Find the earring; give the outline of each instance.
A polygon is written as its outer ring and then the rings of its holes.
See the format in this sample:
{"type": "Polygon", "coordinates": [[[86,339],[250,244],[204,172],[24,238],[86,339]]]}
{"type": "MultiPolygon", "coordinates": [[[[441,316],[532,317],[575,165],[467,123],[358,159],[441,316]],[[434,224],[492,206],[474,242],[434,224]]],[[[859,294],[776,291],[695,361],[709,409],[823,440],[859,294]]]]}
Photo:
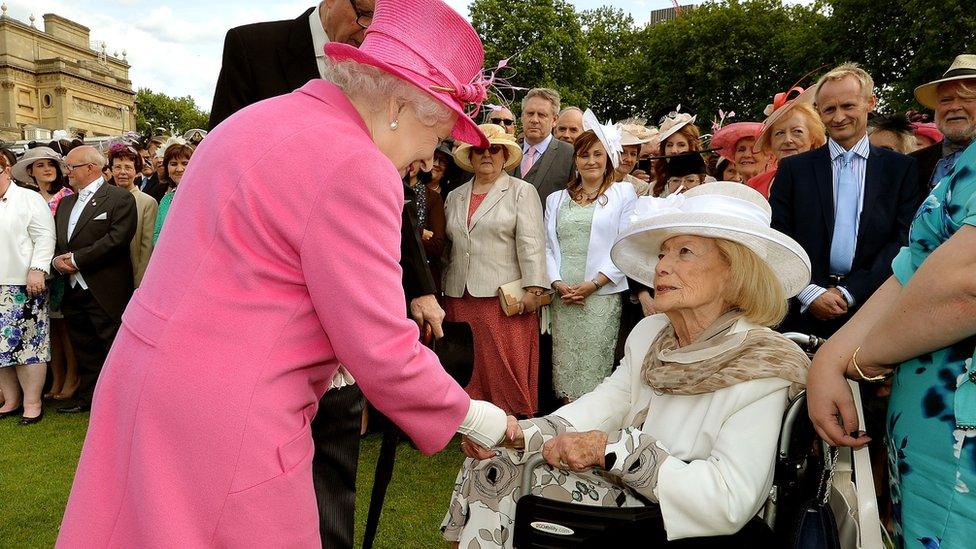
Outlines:
{"type": "Polygon", "coordinates": [[[390,129],[392,130],[396,130],[398,127],[398,120],[395,119],[394,121],[390,123],[390,129]]]}

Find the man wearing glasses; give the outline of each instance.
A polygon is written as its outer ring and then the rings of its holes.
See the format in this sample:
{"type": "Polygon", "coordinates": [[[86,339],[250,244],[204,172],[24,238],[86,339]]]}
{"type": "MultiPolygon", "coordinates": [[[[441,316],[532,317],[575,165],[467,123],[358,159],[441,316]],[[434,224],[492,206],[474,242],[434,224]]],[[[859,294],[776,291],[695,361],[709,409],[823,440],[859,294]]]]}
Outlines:
{"type": "MultiPolygon", "coordinates": [[[[330,40],[359,47],[372,20],[375,0],[324,0],[294,20],[257,23],[229,29],[225,39],[222,66],[217,82],[210,121],[211,129],[240,109],[261,100],[292,92],[312,79],[324,77],[325,64],[324,47],[330,40]]],[[[322,398],[311,429],[315,445],[312,468],[320,519],[320,531],[323,547],[353,547],[355,494],[363,397],[351,376],[341,368],[331,387],[322,398]]],[[[434,297],[436,289],[417,230],[405,208],[403,219],[401,257],[404,291],[408,299],[411,316],[420,323],[429,323],[439,337],[444,313],[434,297]]]]}
{"type": "Polygon", "coordinates": [[[503,107],[498,110],[489,111],[489,113],[486,117],[486,122],[489,123],[498,125],[504,128],[505,132],[510,135],[516,135],[516,120],[514,115],[511,110],[506,107],[503,107]]]}

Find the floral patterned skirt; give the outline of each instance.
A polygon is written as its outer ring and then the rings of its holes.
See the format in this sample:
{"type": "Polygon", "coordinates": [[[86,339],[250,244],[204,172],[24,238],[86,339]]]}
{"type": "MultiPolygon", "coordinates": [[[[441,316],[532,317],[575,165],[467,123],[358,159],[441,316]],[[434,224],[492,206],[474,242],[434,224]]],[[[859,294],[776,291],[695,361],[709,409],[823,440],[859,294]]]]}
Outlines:
{"type": "MultiPolygon", "coordinates": [[[[525,452],[502,449],[496,450],[496,457],[479,461],[469,458],[465,460],[457,477],[448,510],[441,525],[444,538],[450,542],[458,542],[461,549],[511,548],[517,502],[521,498],[523,475],[533,474],[531,493],[553,500],[603,507],[636,507],[645,505],[617,478],[592,471],[576,473],[554,468],[545,463],[529,472],[525,466],[531,456],[540,452],[545,441],[566,430],[567,424],[554,423],[551,419],[561,420],[552,416],[520,421],[526,441],[525,452]]],[[[633,449],[633,443],[625,438],[615,444],[608,444],[608,452],[616,454],[625,454],[633,449]]]]}
{"type": "Polygon", "coordinates": [[[24,364],[36,364],[45,363],[50,360],[49,320],[48,313],[48,292],[46,291],[32,298],[28,296],[26,285],[0,285],[0,368],[24,364]]]}

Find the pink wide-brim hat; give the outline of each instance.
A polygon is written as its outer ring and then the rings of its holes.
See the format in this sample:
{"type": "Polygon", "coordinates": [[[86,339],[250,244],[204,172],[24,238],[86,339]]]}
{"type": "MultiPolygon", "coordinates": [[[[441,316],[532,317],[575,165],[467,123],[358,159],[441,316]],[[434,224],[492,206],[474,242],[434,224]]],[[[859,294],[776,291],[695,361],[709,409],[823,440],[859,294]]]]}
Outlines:
{"type": "Polygon", "coordinates": [[[440,0],[377,0],[372,21],[359,48],[341,43],[327,43],[324,53],[334,61],[349,60],[375,67],[416,86],[457,113],[458,119],[452,131],[453,138],[485,149],[489,146],[488,140],[469,115],[466,109],[478,109],[487,96],[488,82],[483,74],[484,50],[480,38],[472,27],[460,14],[440,0]]]}
{"type": "Polygon", "coordinates": [[[930,122],[926,122],[924,123],[914,123],[913,126],[914,132],[916,136],[921,136],[929,139],[934,143],[940,143],[945,137],[935,124],[930,122]]]}
{"type": "Polygon", "coordinates": [[[763,123],[757,122],[737,122],[724,126],[714,133],[710,142],[710,146],[715,149],[719,149],[719,154],[730,161],[734,161],[734,155],[738,142],[747,138],[756,139],[763,128],[763,123]]]}

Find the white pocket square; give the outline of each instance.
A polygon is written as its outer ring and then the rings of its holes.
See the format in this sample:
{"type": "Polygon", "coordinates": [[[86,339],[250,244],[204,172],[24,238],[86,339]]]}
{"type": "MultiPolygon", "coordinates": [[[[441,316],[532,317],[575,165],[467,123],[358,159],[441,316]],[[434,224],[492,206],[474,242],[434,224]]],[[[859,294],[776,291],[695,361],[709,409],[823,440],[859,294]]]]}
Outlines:
{"type": "Polygon", "coordinates": [[[107,213],[105,212],[102,213],[94,217],[93,220],[107,220],[107,213]]]}

